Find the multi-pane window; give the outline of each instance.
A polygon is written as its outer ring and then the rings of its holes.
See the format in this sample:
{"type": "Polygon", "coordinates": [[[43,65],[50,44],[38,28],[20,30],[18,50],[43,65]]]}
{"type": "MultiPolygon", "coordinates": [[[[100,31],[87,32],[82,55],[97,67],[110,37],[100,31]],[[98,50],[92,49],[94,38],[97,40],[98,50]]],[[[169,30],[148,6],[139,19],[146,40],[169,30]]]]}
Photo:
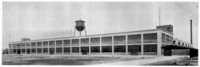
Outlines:
{"type": "Polygon", "coordinates": [[[70,46],[70,40],[64,40],[64,46],[70,46]]]}
{"type": "Polygon", "coordinates": [[[102,46],[102,52],[112,52],[112,46],[102,46]]]}
{"type": "Polygon", "coordinates": [[[166,34],[162,33],[162,43],[166,43],[165,35],[166,34]]]}
{"type": "Polygon", "coordinates": [[[21,43],[23,49],[24,47],[25,49],[25,43],[21,43]]]}
{"type": "Polygon", "coordinates": [[[100,45],[100,37],[95,37],[97,38],[93,38],[89,39],[91,40],[90,43],[91,41],[91,45],[100,45]]]}
{"type": "Polygon", "coordinates": [[[82,39],[81,40],[81,45],[89,45],[89,38],[84,38],[82,39]]]}
{"type": "Polygon", "coordinates": [[[79,39],[72,39],[72,46],[79,46],[79,39]]]}
{"type": "Polygon", "coordinates": [[[48,41],[44,41],[43,43],[43,47],[46,47],[47,49],[48,45],[48,41]]]}
{"type": "Polygon", "coordinates": [[[22,49],[22,53],[25,53],[25,49],[22,49]]]}
{"type": "Polygon", "coordinates": [[[157,45],[155,44],[146,44],[148,45],[144,45],[144,52],[157,52],[157,45]]]}
{"type": "Polygon", "coordinates": [[[144,34],[144,43],[157,43],[157,33],[150,33],[148,34],[144,34]]]}
{"type": "Polygon", "coordinates": [[[48,48],[43,48],[43,53],[48,53],[48,48]]]}
{"type": "Polygon", "coordinates": [[[62,47],[62,40],[57,40],[56,43],[57,48],[58,47],[62,47]]]}
{"type": "Polygon", "coordinates": [[[42,53],[42,48],[37,48],[37,53],[42,53]]]}
{"type": "Polygon", "coordinates": [[[32,42],[31,45],[31,47],[36,47],[36,42],[32,42]]]}
{"type": "Polygon", "coordinates": [[[42,42],[37,42],[37,47],[42,47],[42,42]]]}
{"type": "Polygon", "coordinates": [[[89,52],[89,47],[81,47],[81,52],[89,52]]]}
{"type": "Polygon", "coordinates": [[[91,46],[91,52],[100,52],[100,46],[91,46]]]}
{"type": "Polygon", "coordinates": [[[141,45],[128,45],[128,52],[141,52],[141,45]]]}
{"type": "Polygon", "coordinates": [[[27,54],[30,54],[30,48],[29,48],[27,49],[26,50],[27,54]]]}
{"type": "Polygon", "coordinates": [[[30,46],[30,43],[26,43],[26,47],[29,48],[30,48],[31,44],[30,46]]]}
{"type": "Polygon", "coordinates": [[[111,45],[112,43],[112,36],[108,37],[102,37],[102,45],[111,45]]]}
{"type": "Polygon", "coordinates": [[[141,34],[137,34],[135,35],[128,35],[128,44],[141,43],[141,34]]]}
{"type": "Polygon", "coordinates": [[[21,48],[21,44],[17,44],[17,48],[21,48]]]}
{"type": "Polygon", "coordinates": [[[114,44],[126,44],[126,36],[125,35],[123,36],[114,36],[114,44]]]}
{"type": "Polygon", "coordinates": [[[18,46],[15,44],[13,44],[13,48],[16,48],[18,46]]]}
{"type": "Polygon", "coordinates": [[[157,55],[157,45],[155,44],[144,44],[144,55],[157,55]]]}
{"type": "Polygon", "coordinates": [[[64,52],[70,52],[70,47],[64,47],[64,52]]]}
{"type": "Polygon", "coordinates": [[[49,47],[55,47],[55,41],[49,41],[49,47]]]}
{"type": "Polygon", "coordinates": [[[166,43],[169,43],[170,39],[169,35],[166,35],[166,43]]]}
{"type": "Polygon", "coordinates": [[[36,48],[32,48],[32,53],[36,53],[36,48]]]}
{"type": "Polygon", "coordinates": [[[62,47],[58,47],[57,49],[56,47],[56,52],[61,53],[62,51],[62,47]]]}
{"type": "Polygon", "coordinates": [[[72,52],[79,52],[79,47],[72,47],[72,52]]]}
{"type": "Polygon", "coordinates": [[[126,52],[126,46],[124,45],[116,45],[118,46],[114,46],[114,52],[126,52]]]}

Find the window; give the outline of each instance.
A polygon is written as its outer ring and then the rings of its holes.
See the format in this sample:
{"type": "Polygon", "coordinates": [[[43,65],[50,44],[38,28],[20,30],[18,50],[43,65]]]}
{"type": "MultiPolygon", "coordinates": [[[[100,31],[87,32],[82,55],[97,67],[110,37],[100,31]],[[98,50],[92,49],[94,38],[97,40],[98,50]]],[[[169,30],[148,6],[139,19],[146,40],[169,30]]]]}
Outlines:
{"type": "Polygon", "coordinates": [[[56,48],[56,52],[57,52],[61,53],[62,51],[62,47],[58,47],[60,48],[56,48]]]}
{"type": "Polygon", "coordinates": [[[166,43],[169,43],[170,39],[169,35],[166,35],[166,43]]]}
{"type": "Polygon", "coordinates": [[[70,52],[70,47],[64,47],[64,52],[70,52]]]}
{"type": "Polygon", "coordinates": [[[43,43],[43,47],[48,47],[48,41],[44,41],[43,43]]]}
{"type": "Polygon", "coordinates": [[[26,43],[26,47],[30,48],[29,47],[31,46],[30,43],[26,43]]]}
{"type": "Polygon", "coordinates": [[[62,45],[62,40],[57,40],[56,42],[56,46],[61,47],[62,45]]]}
{"type": "Polygon", "coordinates": [[[37,53],[42,53],[42,48],[37,48],[37,53]]]}
{"type": "Polygon", "coordinates": [[[17,49],[13,49],[13,53],[16,54],[17,53],[17,49]]]}
{"type": "Polygon", "coordinates": [[[79,47],[72,47],[72,52],[79,52],[79,47]]]}
{"type": "Polygon", "coordinates": [[[32,47],[36,47],[36,43],[34,42],[32,42],[31,45],[32,47]]]}
{"type": "Polygon", "coordinates": [[[141,34],[137,34],[135,35],[128,35],[128,44],[141,43],[141,34]]]}
{"type": "Polygon", "coordinates": [[[157,52],[157,45],[155,44],[146,44],[148,45],[144,45],[144,52],[157,52]]]}
{"type": "Polygon", "coordinates": [[[43,48],[43,53],[47,53],[48,52],[48,48],[43,48]]]}
{"type": "Polygon", "coordinates": [[[89,45],[89,38],[83,38],[85,39],[81,39],[81,45],[89,45]]]}
{"type": "Polygon", "coordinates": [[[102,46],[102,52],[112,52],[112,46],[102,46]]]}
{"type": "Polygon", "coordinates": [[[157,43],[157,33],[151,33],[149,34],[144,34],[144,43],[157,43]]]}
{"type": "Polygon", "coordinates": [[[70,40],[64,40],[64,46],[70,46],[70,40]]]}
{"type": "Polygon", "coordinates": [[[25,53],[25,49],[22,49],[22,53],[25,53]]]}
{"type": "Polygon", "coordinates": [[[36,48],[32,48],[32,53],[36,53],[36,48]]]}
{"type": "Polygon", "coordinates": [[[126,36],[125,35],[123,36],[114,36],[114,44],[126,44],[126,36]]]}
{"type": "Polygon", "coordinates": [[[102,37],[102,45],[106,45],[107,44],[111,45],[112,43],[112,37],[111,36],[109,37],[102,37]]]}
{"type": "Polygon", "coordinates": [[[15,44],[13,44],[13,48],[16,48],[18,46],[15,44]]]}
{"type": "Polygon", "coordinates": [[[49,47],[55,47],[55,41],[49,41],[49,47]]]}
{"type": "Polygon", "coordinates": [[[128,45],[128,52],[141,52],[141,45],[128,45]]]}
{"type": "Polygon", "coordinates": [[[166,43],[165,36],[164,32],[163,34],[162,32],[162,43],[166,43]]]}
{"type": "Polygon", "coordinates": [[[20,44],[22,45],[22,48],[25,48],[25,43],[20,44]]]}
{"type": "Polygon", "coordinates": [[[37,42],[37,47],[42,47],[42,42],[37,42]]]}
{"type": "Polygon", "coordinates": [[[29,48],[27,49],[26,50],[27,54],[30,54],[30,48],[29,48]]]}
{"type": "Polygon", "coordinates": [[[55,48],[49,48],[49,50],[50,54],[54,54],[55,52],[55,48]]]}
{"type": "Polygon", "coordinates": [[[21,48],[21,45],[19,44],[17,44],[17,48],[21,48]]]}
{"type": "Polygon", "coordinates": [[[122,45],[118,46],[114,46],[114,52],[126,52],[126,46],[125,45],[122,45]]]}
{"type": "Polygon", "coordinates": [[[100,46],[91,46],[91,52],[100,52],[100,46]]]}
{"type": "Polygon", "coordinates": [[[89,52],[89,47],[81,47],[81,52],[89,52]]]}
{"type": "Polygon", "coordinates": [[[79,46],[79,39],[72,39],[72,46],[79,46]]]}
{"type": "Polygon", "coordinates": [[[9,44],[9,48],[12,48],[12,44],[9,44]]]}
{"type": "Polygon", "coordinates": [[[95,37],[97,38],[91,38],[91,45],[100,45],[100,37],[95,37]]]}

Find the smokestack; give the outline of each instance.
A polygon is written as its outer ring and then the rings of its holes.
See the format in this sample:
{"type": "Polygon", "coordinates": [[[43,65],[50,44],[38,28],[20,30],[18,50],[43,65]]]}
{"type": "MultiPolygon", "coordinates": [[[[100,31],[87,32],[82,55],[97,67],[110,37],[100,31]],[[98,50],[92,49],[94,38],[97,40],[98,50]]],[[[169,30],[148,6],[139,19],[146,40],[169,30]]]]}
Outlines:
{"type": "Polygon", "coordinates": [[[191,37],[190,35],[191,39],[191,45],[192,43],[192,20],[190,20],[190,33],[191,37]]]}

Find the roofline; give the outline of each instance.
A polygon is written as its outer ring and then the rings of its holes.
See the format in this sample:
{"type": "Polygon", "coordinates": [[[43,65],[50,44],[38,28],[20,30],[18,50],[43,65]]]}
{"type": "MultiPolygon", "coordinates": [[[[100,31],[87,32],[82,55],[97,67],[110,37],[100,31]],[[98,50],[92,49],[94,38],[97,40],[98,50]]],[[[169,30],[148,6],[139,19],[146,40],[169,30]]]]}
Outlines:
{"type": "MultiPolygon", "coordinates": [[[[58,39],[63,39],[70,38],[68,39],[73,38],[87,37],[98,36],[96,37],[100,36],[102,36],[106,35],[104,36],[108,35],[112,35],[123,34],[128,33],[126,34],[131,33],[145,32],[154,31],[159,31],[157,30],[161,31],[163,30],[155,29],[150,29],[148,30],[143,30],[133,31],[123,32],[111,33],[101,34],[97,34],[84,36],[68,37],[66,37],[54,38],[40,39],[31,40],[27,41],[20,41],[8,42],[11,43],[16,43],[25,42],[36,41],[40,41],[38,40],[44,41],[53,39],[57,40],[56,39],[60,40],[58,39]]],[[[163,32],[165,32],[164,30],[163,32]]]]}

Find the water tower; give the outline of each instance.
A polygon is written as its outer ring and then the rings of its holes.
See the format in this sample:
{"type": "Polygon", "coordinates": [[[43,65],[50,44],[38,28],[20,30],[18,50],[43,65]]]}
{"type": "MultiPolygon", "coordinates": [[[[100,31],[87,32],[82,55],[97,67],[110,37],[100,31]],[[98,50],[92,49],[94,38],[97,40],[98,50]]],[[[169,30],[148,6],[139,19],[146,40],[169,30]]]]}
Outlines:
{"type": "Polygon", "coordinates": [[[75,34],[75,32],[76,30],[79,31],[80,37],[81,35],[81,33],[84,29],[85,31],[85,35],[87,35],[84,23],[86,22],[84,21],[80,19],[74,22],[76,22],[75,30],[76,29],[75,31],[74,29],[74,33],[73,38],[75,34]]]}

